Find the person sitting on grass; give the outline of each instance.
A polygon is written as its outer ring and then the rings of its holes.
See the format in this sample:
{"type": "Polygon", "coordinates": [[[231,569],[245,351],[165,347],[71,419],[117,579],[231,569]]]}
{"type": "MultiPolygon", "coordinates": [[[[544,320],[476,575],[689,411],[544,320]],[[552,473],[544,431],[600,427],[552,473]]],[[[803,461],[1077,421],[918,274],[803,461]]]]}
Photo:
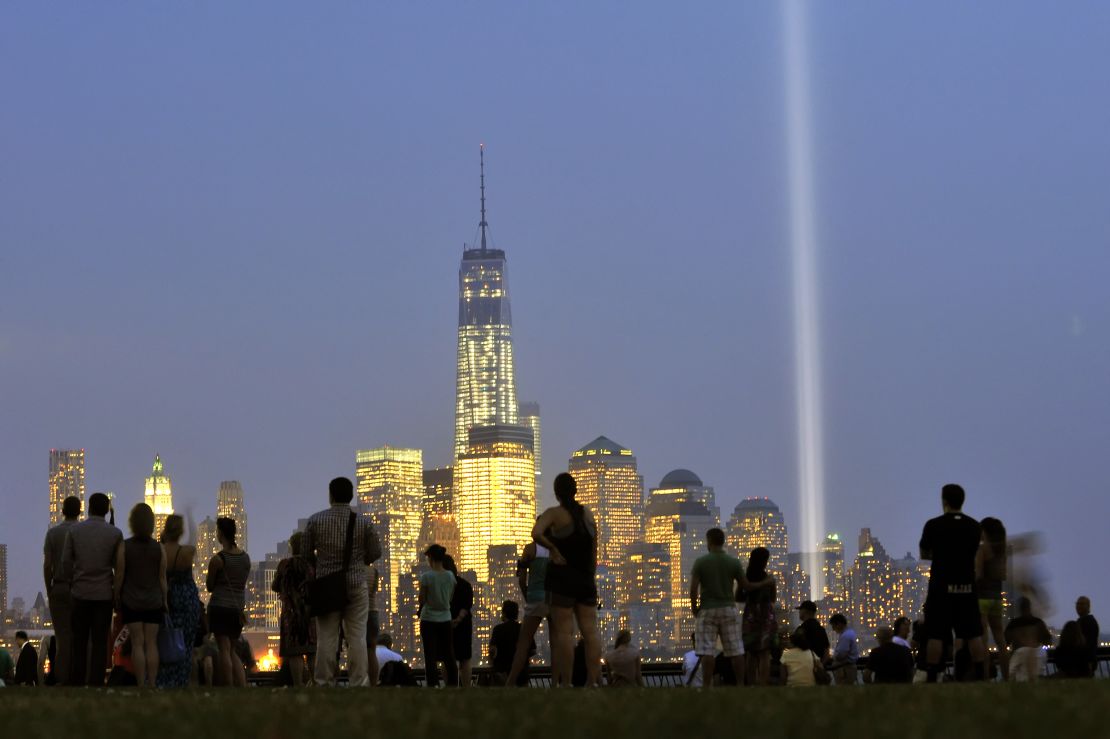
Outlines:
{"type": "Polygon", "coordinates": [[[780,682],[789,687],[801,687],[816,686],[819,682],[824,685],[829,681],[824,667],[815,653],[811,650],[803,632],[799,630],[784,632],[781,637],[784,648],[780,660],[780,682]]]}
{"type": "MultiPolygon", "coordinates": [[[[519,620],[519,604],[510,600],[502,603],[501,622],[492,629],[490,638],[489,655],[493,676],[493,685],[504,686],[508,685],[508,679],[516,663],[516,654],[519,644],[522,626],[519,620]]],[[[525,668],[517,673],[515,686],[527,685],[528,679],[527,664],[525,668]]],[[[525,649],[531,653],[535,653],[535,644],[533,640],[525,649]]]]}
{"type": "Polygon", "coordinates": [[[832,629],[837,635],[837,641],[827,668],[834,676],[836,685],[855,685],[857,678],[858,644],[854,630],[848,628],[846,618],[843,614],[837,613],[831,617],[829,622],[832,629]]]}
{"type": "Polygon", "coordinates": [[[894,631],[889,627],[881,627],[875,634],[878,644],[870,653],[864,675],[864,683],[911,683],[914,677],[915,667],[912,654],[908,648],[894,642],[894,631]]]}
{"type": "Polygon", "coordinates": [[[632,635],[628,630],[620,630],[613,649],[605,655],[604,660],[607,671],[608,683],[609,687],[643,687],[643,682],[641,670],[641,655],[639,650],[631,645],[632,635]]]}
{"type": "Polygon", "coordinates": [[[1013,649],[1010,665],[1009,680],[1017,682],[1030,682],[1035,681],[1044,674],[1046,659],[1044,647],[1051,645],[1051,636],[1044,621],[1033,615],[1031,600],[1024,597],[1019,600],[1019,616],[1013,619],[1006,625],[1005,640],[1013,649]]]}

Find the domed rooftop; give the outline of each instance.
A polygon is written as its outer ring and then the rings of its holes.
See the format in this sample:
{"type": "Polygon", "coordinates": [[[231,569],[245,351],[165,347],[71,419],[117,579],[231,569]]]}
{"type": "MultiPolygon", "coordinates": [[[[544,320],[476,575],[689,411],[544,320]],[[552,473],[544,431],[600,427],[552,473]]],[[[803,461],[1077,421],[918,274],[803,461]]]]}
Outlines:
{"type": "Polygon", "coordinates": [[[753,510],[770,510],[779,511],[779,507],[770,498],[764,497],[750,497],[742,500],[734,509],[736,513],[753,510]]]}
{"type": "Polygon", "coordinates": [[[663,478],[660,484],[660,488],[697,487],[703,487],[703,482],[696,474],[689,470],[680,468],[667,473],[663,478]]]}

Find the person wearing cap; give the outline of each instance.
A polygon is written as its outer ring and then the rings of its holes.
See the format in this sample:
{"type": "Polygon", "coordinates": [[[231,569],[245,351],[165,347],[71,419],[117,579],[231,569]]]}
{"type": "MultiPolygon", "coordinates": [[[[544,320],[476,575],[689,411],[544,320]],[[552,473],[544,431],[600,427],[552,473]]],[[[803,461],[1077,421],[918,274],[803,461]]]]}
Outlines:
{"type": "Polygon", "coordinates": [[[427,687],[433,688],[439,685],[438,663],[442,661],[446,674],[446,685],[455,687],[458,683],[458,668],[453,651],[451,603],[457,580],[454,575],[445,569],[444,562],[447,553],[445,548],[437,544],[431,544],[424,553],[431,569],[423,573],[420,578],[418,613],[420,621],[420,633],[424,655],[427,687]]]}
{"type": "Polygon", "coordinates": [[[823,664],[829,657],[830,644],[826,630],[817,619],[817,606],[812,600],[806,600],[799,605],[797,609],[799,613],[800,625],[795,631],[803,636],[808,647],[823,664]]]}

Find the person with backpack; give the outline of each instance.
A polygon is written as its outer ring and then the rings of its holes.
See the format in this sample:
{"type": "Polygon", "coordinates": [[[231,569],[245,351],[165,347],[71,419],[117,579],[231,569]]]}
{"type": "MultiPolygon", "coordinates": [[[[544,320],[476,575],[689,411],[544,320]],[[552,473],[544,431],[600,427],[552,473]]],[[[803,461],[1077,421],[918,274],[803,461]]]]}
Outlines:
{"type": "Polygon", "coordinates": [[[279,594],[281,607],[279,627],[280,631],[279,654],[284,664],[288,666],[291,683],[295,687],[301,687],[307,684],[310,673],[310,664],[316,652],[316,624],[311,615],[308,600],[309,585],[315,576],[314,568],[303,555],[303,533],[298,531],[289,538],[290,556],[281,560],[278,564],[272,584],[272,590],[279,594]]]}

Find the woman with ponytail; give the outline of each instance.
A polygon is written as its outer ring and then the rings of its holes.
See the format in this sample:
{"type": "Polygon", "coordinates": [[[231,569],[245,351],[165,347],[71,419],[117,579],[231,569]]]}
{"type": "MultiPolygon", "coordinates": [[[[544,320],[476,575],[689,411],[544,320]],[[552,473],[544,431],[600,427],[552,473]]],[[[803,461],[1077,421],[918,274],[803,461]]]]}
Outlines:
{"type": "Polygon", "coordinates": [[[246,677],[241,660],[235,653],[235,647],[241,635],[244,623],[245,591],[251,567],[250,557],[236,543],[236,525],[234,519],[222,517],[217,519],[217,538],[222,549],[211,559],[206,579],[206,587],[211,596],[208,606],[209,626],[216,639],[218,650],[216,673],[219,685],[246,687],[246,677]]]}
{"type": "Polygon", "coordinates": [[[539,517],[532,533],[534,541],[551,552],[545,582],[552,626],[552,681],[555,686],[570,686],[574,659],[573,625],[576,620],[583,638],[586,654],[587,686],[600,685],[600,645],[597,627],[598,598],[595,579],[596,569],[597,527],[592,514],[576,501],[577,486],[574,478],[569,473],[561,473],[554,479],[554,489],[559,505],[548,509],[539,517]]]}

